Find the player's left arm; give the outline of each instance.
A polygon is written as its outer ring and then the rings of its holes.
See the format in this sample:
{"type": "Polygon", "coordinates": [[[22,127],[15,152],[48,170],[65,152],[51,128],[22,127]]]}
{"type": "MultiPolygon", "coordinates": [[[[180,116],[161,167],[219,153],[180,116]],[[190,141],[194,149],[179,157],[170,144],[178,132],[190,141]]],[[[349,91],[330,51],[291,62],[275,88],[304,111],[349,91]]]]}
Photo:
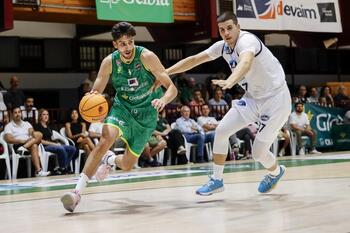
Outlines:
{"type": "Polygon", "coordinates": [[[171,80],[164,67],[161,63],[158,57],[152,52],[148,50],[145,50],[141,55],[141,60],[144,66],[154,75],[156,79],[156,84],[154,85],[157,85],[157,81],[158,82],[167,89],[165,93],[160,99],[156,99],[152,101],[152,105],[159,111],[161,111],[165,106],[165,105],[169,103],[176,97],[178,92],[176,87],[172,81],[171,80]]]}
{"type": "Polygon", "coordinates": [[[243,79],[245,75],[250,69],[252,64],[255,57],[255,54],[251,51],[246,51],[242,53],[239,55],[240,59],[236,67],[230,76],[225,80],[212,80],[212,82],[216,85],[218,85],[224,89],[229,89],[231,88],[241,80],[243,79]]]}

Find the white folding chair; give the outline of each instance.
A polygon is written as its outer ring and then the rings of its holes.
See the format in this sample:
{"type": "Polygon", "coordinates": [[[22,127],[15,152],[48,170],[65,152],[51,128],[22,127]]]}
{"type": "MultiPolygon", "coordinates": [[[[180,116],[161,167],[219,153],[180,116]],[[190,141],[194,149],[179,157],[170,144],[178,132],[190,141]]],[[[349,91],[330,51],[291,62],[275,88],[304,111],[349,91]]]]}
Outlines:
{"type": "Polygon", "coordinates": [[[0,145],[1,143],[4,149],[4,150],[3,154],[0,155],[0,159],[4,159],[6,164],[6,172],[7,170],[5,177],[7,176],[9,180],[10,179],[12,178],[11,172],[10,157],[10,156],[8,148],[8,145],[4,139],[4,133],[3,131],[0,135],[0,145]]]}
{"type": "Polygon", "coordinates": [[[27,161],[27,173],[28,177],[31,177],[31,155],[23,154],[18,154],[14,149],[12,144],[7,143],[4,139],[4,132],[2,132],[1,135],[2,140],[5,145],[6,143],[6,146],[5,146],[8,154],[11,155],[12,161],[12,178],[15,179],[17,178],[17,174],[19,162],[19,159],[26,159],[27,161]]]}
{"type": "MultiPolygon", "coordinates": [[[[291,130],[290,131],[291,135],[290,140],[290,144],[291,152],[292,156],[295,156],[296,155],[297,141],[297,137],[295,132],[291,130]]],[[[308,136],[302,136],[302,140],[308,140],[308,136]]]]}
{"type": "MultiPolygon", "coordinates": [[[[80,172],[81,155],[85,153],[85,151],[81,149],[80,148],[78,152],[78,156],[75,160],[75,174],[79,174],[80,172]]],[[[62,127],[60,130],[60,134],[68,141],[68,145],[70,145],[75,146],[75,145],[74,141],[67,137],[65,131],[65,127],[62,127]]]]}

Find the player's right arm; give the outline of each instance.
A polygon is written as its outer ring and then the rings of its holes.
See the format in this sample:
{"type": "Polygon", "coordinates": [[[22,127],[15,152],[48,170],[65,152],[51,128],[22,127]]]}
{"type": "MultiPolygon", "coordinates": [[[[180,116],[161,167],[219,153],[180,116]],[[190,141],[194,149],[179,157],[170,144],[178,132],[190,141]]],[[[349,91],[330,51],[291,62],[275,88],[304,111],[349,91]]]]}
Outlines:
{"type": "Polygon", "coordinates": [[[172,66],[166,69],[166,70],[169,76],[170,75],[184,72],[193,68],[201,64],[212,60],[212,58],[204,51],[192,56],[190,56],[178,62],[172,66]]]}
{"type": "Polygon", "coordinates": [[[90,93],[99,92],[97,93],[102,93],[104,90],[109,80],[110,76],[112,72],[112,54],[111,54],[106,57],[103,60],[100,67],[97,77],[95,81],[92,89],[90,93]]]}

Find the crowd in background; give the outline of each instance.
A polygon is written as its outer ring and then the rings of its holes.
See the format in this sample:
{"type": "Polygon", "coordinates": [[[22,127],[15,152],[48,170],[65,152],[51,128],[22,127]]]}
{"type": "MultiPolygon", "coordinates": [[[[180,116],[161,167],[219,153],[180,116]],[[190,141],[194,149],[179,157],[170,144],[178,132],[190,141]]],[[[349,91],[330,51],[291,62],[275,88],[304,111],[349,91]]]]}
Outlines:
{"type": "MultiPolygon", "coordinates": [[[[219,122],[232,105],[233,100],[239,99],[244,95],[244,91],[241,87],[237,86],[228,91],[223,90],[211,82],[212,79],[222,79],[226,78],[223,73],[208,77],[204,82],[198,84],[195,79],[184,74],[177,75],[173,80],[179,91],[178,97],[159,114],[156,130],[149,140],[139,160],[139,166],[144,167],[153,166],[183,164],[190,162],[200,163],[209,161],[210,146],[213,142],[215,134],[215,129],[219,122]],[[197,145],[193,156],[189,156],[186,147],[186,142],[197,145]],[[166,149],[166,153],[162,161],[158,161],[157,155],[166,149]]],[[[90,124],[81,120],[78,109],[71,109],[65,122],[60,122],[50,116],[50,109],[36,108],[34,97],[26,96],[20,86],[18,77],[14,76],[10,80],[10,88],[6,90],[0,82],[0,132],[4,131],[4,139],[15,148],[18,153],[30,153],[34,164],[36,176],[45,176],[50,174],[42,170],[38,153],[38,145],[42,144],[46,150],[58,154],[56,164],[52,170],[51,174],[69,174],[72,170],[71,163],[77,156],[79,150],[83,151],[86,158],[95,146],[102,132],[103,122],[90,124]],[[52,139],[53,131],[59,132],[64,128],[65,136],[75,142],[70,146],[64,145],[56,140],[52,139]]],[[[291,132],[295,133],[297,137],[299,155],[305,154],[305,149],[301,141],[302,135],[310,136],[310,153],[317,153],[315,140],[316,135],[303,111],[303,104],[308,103],[328,107],[336,107],[345,108],[347,111],[343,118],[343,123],[350,123],[350,99],[344,85],[339,85],[334,96],[329,86],[317,87],[307,87],[301,84],[296,91],[291,90],[294,105],[295,109],[286,125],[281,129],[278,138],[283,139],[283,143],[277,155],[284,156],[289,143],[291,132]]],[[[238,159],[251,158],[251,146],[259,127],[258,123],[249,125],[230,137],[229,159],[238,159]]],[[[91,72],[88,77],[78,89],[79,97],[91,90],[93,83],[96,78],[96,72],[91,72]]],[[[104,92],[107,100],[111,105],[114,95],[114,88],[109,84],[104,92]]],[[[125,147],[121,141],[115,144],[112,149],[125,147]]],[[[0,154],[4,151],[0,149],[0,154]]]]}

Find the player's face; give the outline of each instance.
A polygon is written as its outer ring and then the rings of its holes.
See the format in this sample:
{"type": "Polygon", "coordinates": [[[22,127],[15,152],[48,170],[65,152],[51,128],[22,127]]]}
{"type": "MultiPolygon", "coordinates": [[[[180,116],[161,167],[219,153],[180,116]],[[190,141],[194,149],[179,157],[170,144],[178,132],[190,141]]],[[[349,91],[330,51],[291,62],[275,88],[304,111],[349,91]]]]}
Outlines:
{"type": "Polygon", "coordinates": [[[239,24],[235,25],[232,19],[226,21],[218,23],[219,32],[222,39],[232,47],[234,47],[235,44],[239,35],[240,29],[240,28],[239,24]]]}
{"type": "Polygon", "coordinates": [[[132,58],[135,44],[134,43],[134,37],[125,35],[113,42],[114,47],[118,50],[123,57],[123,58],[127,59],[131,59],[132,58]]]}

